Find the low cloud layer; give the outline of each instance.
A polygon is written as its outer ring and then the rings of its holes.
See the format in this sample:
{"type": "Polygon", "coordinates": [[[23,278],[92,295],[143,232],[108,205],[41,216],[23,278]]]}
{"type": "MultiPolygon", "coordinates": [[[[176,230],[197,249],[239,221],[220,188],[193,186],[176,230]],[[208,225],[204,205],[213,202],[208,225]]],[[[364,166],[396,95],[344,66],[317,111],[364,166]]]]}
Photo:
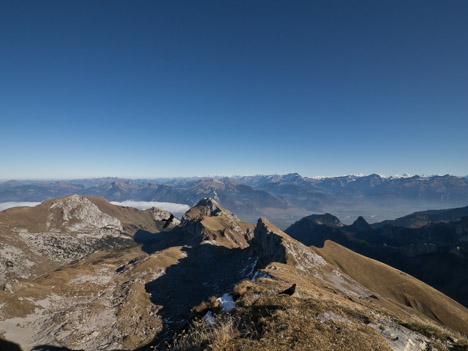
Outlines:
{"type": "Polygon", "coordinates": [[[14,207],[18,207],[22,206],[33,207],[40,204],[40,202],[3,202],[5,203],[0,203],[0,211],[6,210],[6,209],[14,207]]]}
{"type": "Polygon", "coordinates": [[[179,214],[184,213],[190,209],[189,205],[183,204],[166,202],[146,201],[136,201],[128,200],[123,202],[111,201],[112,204],[121,206],[134,207],[142,210],[147,208],[155,207],[166,210],[170,212],[175,214],[179,214]]]}

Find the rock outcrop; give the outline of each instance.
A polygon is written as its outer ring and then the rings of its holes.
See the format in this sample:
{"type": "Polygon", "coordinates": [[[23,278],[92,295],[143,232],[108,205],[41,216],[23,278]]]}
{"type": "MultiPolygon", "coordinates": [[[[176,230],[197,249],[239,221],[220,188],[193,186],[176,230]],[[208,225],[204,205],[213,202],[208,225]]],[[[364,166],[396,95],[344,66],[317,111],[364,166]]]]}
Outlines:
{"type": "Polygon", "coordinates": [[[254,226],[240,220],[231,212],[223,208],[214,200],[210,198],[204,198],[182,216],[181,227],[186,235],[186,239],[189,244],[202,243],[209,243],[224,246],[230,248],[236,248],[234,247],[244,248],[248,247],[248,240],[252,235],[254,226]]]}
{"type": "Polygon", "coordinates": [[[160,230],[164,230],[165,231],[170,230],[178,226],[181,222],[181,221],[168,211],[160,209],[156,207],[153,207],[149,209],[149,211],[153,219],[155,220],[155,222],[160,224],[160,230]]]}
{"type": "Polygon", "coordinates": [[[78,195],[72,195],[51,201],[49,206],[46,227],[48,231],[61,232],[65,231],[72,232],[92,232],[96,235],[101,229],[112,230],[116,232],[122,231],[121,221],[117,218],[111,216],[103,212],[91,201],[86,197],[78,195]]]}

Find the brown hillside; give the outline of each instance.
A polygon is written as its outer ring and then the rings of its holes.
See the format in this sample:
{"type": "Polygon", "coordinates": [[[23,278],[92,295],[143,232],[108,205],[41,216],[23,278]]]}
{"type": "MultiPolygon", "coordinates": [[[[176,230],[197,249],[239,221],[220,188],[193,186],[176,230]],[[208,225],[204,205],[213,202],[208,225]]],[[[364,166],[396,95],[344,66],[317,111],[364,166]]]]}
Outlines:
{"type": "Polygon", "coordinates": [[[316,252],[326,259],[326,261],[340,268],[339,269],[364,286],[380,295],[393,300],[402,305],[408,306],[415,309],[438,322],[464,334],[468,334],[468,310],[460,304],[433,288],[411,276],[378,261],[365,257],[331,241],[326,241],[323,248],[310,247],[316,252]]]}
{"type": "Polygon", "coordinates": [[[220,206],[216,201],[210,198],[203,198],[199,203],[184,214],[181,223],[188,240],[192,243],[206,241],[229,248],[246,248],[248,245],[249,235],[253,232],[254,226],[238,219],[234,214],[220,206]]]}

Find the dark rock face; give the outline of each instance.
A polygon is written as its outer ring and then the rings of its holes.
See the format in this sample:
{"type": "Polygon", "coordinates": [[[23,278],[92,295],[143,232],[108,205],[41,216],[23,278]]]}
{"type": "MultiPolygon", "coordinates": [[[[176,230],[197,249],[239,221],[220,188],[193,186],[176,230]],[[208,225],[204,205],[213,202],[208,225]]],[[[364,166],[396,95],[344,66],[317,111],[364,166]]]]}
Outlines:
{"type": "Polygon", "coordinates": [[[256,253],[259,258],[260,265],[269,263],[273,261],[277,262],[286,263],[286,250],[282,242],[283,238],[272,230],[271,229],[270,225],[266,219],[260,218],[255,229],[254,234],[252,241],[252,245],[256,253]]]}
{"type": "Polygon", "coordinates": [[[369,231],[373,229],[373,227],[361,216],[360,215],[352,225],[353,231],[369,231]]]}

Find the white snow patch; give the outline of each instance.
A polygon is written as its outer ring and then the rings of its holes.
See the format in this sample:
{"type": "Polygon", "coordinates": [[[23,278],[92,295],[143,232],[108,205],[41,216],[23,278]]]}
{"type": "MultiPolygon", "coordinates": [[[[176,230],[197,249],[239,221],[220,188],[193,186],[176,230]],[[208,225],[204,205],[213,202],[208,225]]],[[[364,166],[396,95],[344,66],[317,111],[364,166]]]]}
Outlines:
{"type": "Polygon", "coordinates": [[[390,176],[390,179],[394,179],[409,178],[413,177],[414,175],[409,174],[405,173],[401,174],[397,174],[390,176]]]}
{"type": "Polygon", "coordinates": [[[206,322],[208,326],[210,326],[217,323],[217,321],[214,317],[211,311],[208,311],[203,318],[206,322]]]}
{"type": "Polygon", "coordinates": [[[202,245],[207,245],[220,246],[216,241],[212,240],[204,240],[199,244],[202,245]]]}
{"type": "Polygon", "coordinates": [[[251,281],[254,281],[261,278],[266,278],[273,279],[273,277],[266,273],[261,271],[257,271],[252,278],[251,281]]]}
{"type": "Polygon", "coordinates": [[[220,302],[220,306],[225,312],[229,312],[235,307],[235,303],[232,296],[230,294],[226,293],[224,295],[216,300],[220,302]]]}

